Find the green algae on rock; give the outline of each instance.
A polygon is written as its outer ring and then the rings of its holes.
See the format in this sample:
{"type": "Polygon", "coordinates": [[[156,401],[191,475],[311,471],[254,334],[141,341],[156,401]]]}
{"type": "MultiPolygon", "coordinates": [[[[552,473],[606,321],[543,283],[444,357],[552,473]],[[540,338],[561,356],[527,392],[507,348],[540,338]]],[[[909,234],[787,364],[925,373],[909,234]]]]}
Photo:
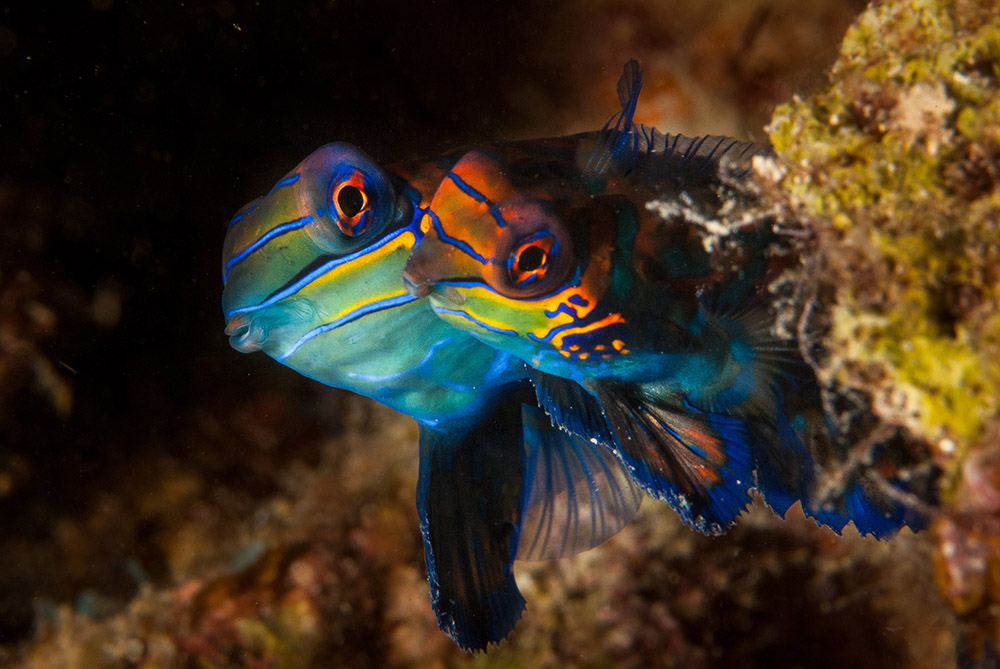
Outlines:
{"type": "Polygon", "coordinates": [[[996,418],[1000,388],[1000,187],[1000,9],[992,2],[941,2],[914,0],[869,7],[847,34],[828,89],[808,99],[783,105],[777,110],[769,130],[778,154],[791,164],[781,183],[819,235],[829,283],[837,287],[831,339],[834,378],[845,381],[876,377],[884,379],[877,407],[885,419],[896,421],[950,450],[954,445],[964,450],[982,434],[988,421],[996,418]]]}
{"type": "Polygon", "coordinates": [[[935,458],[944,468],[941,515],[933,531],[939,588],[957,615],[964,645],[974,657],[982,649],[1000,645],[997,605],[1000,589],[1000,534],[1000,280],[1000,7],[992,0],[900,0],[870,5],[847,33],[826,90],[778,107],[769,129],[781,164],[775,172],[779,195],[806,222],[816,241],[817,290],[829,298],[822,374],[833,387],[859,389],[871,395],[873,408],[884,424],[902,426],[936,446],[935,458]]]}

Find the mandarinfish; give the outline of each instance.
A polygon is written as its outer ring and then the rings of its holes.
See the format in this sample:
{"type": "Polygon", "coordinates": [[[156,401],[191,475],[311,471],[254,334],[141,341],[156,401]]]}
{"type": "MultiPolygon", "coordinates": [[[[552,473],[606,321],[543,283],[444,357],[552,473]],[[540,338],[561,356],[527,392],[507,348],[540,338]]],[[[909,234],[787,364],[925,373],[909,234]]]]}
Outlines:
{"type": "Polygon", "coordinates": [[[414,297],[428,297],[435,312],[446,322],[531,364],[541,406],[562,427],[613,445],[645,491],[670,503],[688,525],[712,535],[724,531],[749,502],[753,486],[780,515],[799,499],[808,515],[838,531],[852,519],[859,531],[885,537],[905,525],[921,528],[926,519],[901,501],[907,491],[903,480],[889,480],[890,489],[872,484],[857,472],[833,496],[815,491],[819,465],[846,459],[846,446],[824,412],[815,373],[800,357],[798,343],[771,334],[774,317],[766,287],[793,259],[774,250],[779,240],[771,217],[749,216],[717,234],[721,209],[744,206],[753,194],[729,185],[749,179],[753,157],[770,155],[769,147],[717,136],[692,138],[663,134],[633,122],[642,80],[638,64],[627,63],[618,87],[622,108],[601,131],[578,136],[570,143],[546,142],[487,145],[466,150],[444,177],[420,223],[423,233],[406,266],[404,281],[414,297]]]}

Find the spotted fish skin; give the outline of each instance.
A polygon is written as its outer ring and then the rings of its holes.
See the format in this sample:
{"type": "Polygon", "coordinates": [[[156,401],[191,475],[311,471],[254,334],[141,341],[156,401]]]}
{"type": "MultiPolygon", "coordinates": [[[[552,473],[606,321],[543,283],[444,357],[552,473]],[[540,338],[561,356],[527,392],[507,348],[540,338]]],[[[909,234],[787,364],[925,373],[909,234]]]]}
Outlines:
{"type": "MultiPolygon", "coordinates": [[[[698,138],[664,135],[632,122],[642,80],[636,63],[628,63],[618,87],[622,110],[600,131],[557,142],[485,145],[466,151],[447,172],[422,218],[422,235],[407,264],[403,279],[412,295],[427,296],[441,319],[530,364],[543,407],[563,427],[615,444],[637,480],[650,493],[670,503],[691,527],[713,534],[724,531],[749,502],[749,488],[756,487],[779,515],[800,499],[807,514],[839,532],[851,519],[863,533],[888,536],[905,524],[919,530],[927,518],[856,479],[848,481],[837,500],[820,499],[814,492],[820,454],[835,450],[846,460],[846,449],[822,410],[815,375],[799,356],[797,343],[774,338],[767,286],[787,260],[772,252],[777,236],[766,216],[732,226],[713,244],[706,233],[724,207],[738,206],[752,194],[730,187],[731,180],[746,177],[754,157],[770,155],[770,148],[715,135],[698,138]]],[[[906,482],[894,481],[897,490],[905,493],[906,482]]]]}
{"type": "Polygon", "coordinates": [[[223,310],[232,347],[243,353],[261,351],[283,364],[322,383],[366,395],[416,419],[420,426],[420,464],[417,499],[432,599],[440,627],[462,647],[475,652],[507,637],[526,606],[512,575],[514,558],[541,559],[576,553],[600,543],[628,523],[639,507],[640,491],[611,450],[552,427],[537,405],[525,364],[510,354],[487,346],[436,317],[425,300],[408,294],[399,278],[408,255],[422,234],[419,225],[429,197],[458,156],[382,168],[354,146],[336,142],[316,150],[265,194],[235,214],[225,237],[222,264],[223,310]]]}

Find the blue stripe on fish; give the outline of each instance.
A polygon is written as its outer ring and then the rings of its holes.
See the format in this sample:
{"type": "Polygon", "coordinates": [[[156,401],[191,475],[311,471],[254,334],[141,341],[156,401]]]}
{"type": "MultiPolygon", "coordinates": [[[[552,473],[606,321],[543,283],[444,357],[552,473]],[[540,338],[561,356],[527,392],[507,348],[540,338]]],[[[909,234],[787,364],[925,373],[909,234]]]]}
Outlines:
{"type": "Polygon", "coordinates": [[[538,337],[532,333],[529,332],[525,335],[532,340],[539,343],[547,343],[558,333],[569,328],[583,325],[580,321],[576,320],[563,324],[552,329],[542,338],[538,337]]]}
{"type": "Polygon", "coordinates": [[[449,172],[447,176],[460,190],[473,199],[488,206],[488,210],[497,223],[498,227],[506,227],[507,223],[498,210],[497,205],[484,195],[453,172],[449,172]]]}
{"type": "Polygon", "coordinates": [[[452,171],[447,174],[448,178],[453,181],[458,188],[475,200],[488,205],[493,204],[489,199],[479,191],[470,185],[452,171]]]}
{"type": "Polygon", "coordinates": [[[244,218],[245,216],[259,208],[259,205],[255,204],[250,206],[245,209],[238,212],[230,221],[228,225],[230,227],[244,218]]]}
{"type": "Polygon", "coordinates": [[[300,174],[296,174],[289,177],[284,178],[276,183],[269,193],[273,193],[283,187],[296,183],[299,179],[301,175],[300,174]]]}
{"type": "Polygon", "coordinates": [[[300,347],[315,337],[358,319],[366,315],[405,304],[418,299],[407,293],[398,296],[363,305],[330,322],[312,329],[304,335],[275,360],[282,361],[294,354],[300,347]]]}
{"type": "Polygon", "coordinates": [[[268,307],[296,293],[326,273],[345,263],[349,263],[385,245],[400,235],[411,231],[409,227],[400,229],[353,253],[338,257],[324,264],[302,277],[287,284],[260,303],[232,310],[227,314],[227,318],[239,313],[251,312],[268,307]]]}
{"type": "Polygon", "coordinates": [[[288,232],[301,228],[313,222],[314,219],[310,216],[305,216],[300,218],[280,224],[271,229],[252,243],[241,252],[232,257],[227,263],[223,272],[223,283],[227,281],[229,272],[231,268],[243,260],[253,252],[260,248],[273,239],[288,232]]]}
{"type": "Polygon", "coordinates": [[[446,234],[443,230],[438,216],[430,208],[422,209],[431,219],[437,233],[441,241],[450,244],[479,262],[484,265],[492,263],[494,261],[479,254],[467,243],[446,234]]]}
{"type": "Polygon", "coordinates": [[[573,308],[564,303],[560,303],[558,307],[554,310],[544,310],[544,314],[551,319],[560,313],[565,313],[575,319],[579,318],[578,312],[573,308]]]}
{"type": "MultiPolygon", "coordinates": [[[[460,288],[479,287],[484,289],[496,295],[501,294],[486,281],[481,279],[460,279],[450,280],[446,279],[434,282],[439,286],[451,286],[460,288]]],[[[546,299],[569,287],[577,287],[581,285],[582,278],[582,274],[586,267],[586,263],[582,263],[581,267],[577,269],[575,275],[563,284],[555,286],[550,292],[538,295],[536,299],[546,299]]],[[[571,302],[585,307],[588,303],[584,297],[579,300],[573,299],[579,296],[573,295],[567,299],[571,302]]]]}
{"type": "Polygon", "coordinates": [[[478,320],[464,311],[442,308],[437,308],[435,311],[439,313],[451,314],[463,317],[483,328],[498,334],[513,336],[517,336],[518,332],[511,330],[507,330],[495,327],[484,322],[478,320]]]}

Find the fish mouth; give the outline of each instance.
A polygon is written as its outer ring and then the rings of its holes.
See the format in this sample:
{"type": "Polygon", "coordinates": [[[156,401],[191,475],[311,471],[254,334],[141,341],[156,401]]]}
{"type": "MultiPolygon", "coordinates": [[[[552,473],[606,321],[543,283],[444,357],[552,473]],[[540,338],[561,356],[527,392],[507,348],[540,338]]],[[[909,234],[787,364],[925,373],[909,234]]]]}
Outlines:
{"type": "Polygon", "coordinates": [[[266,342],[267,334],[264,328],[254,322],[252,317],[243,313],[231,315],[227,320],[225,334],[229,336],[230,344],[235,350],[244,353],[249,353],[261,350],[266,342]]]}

